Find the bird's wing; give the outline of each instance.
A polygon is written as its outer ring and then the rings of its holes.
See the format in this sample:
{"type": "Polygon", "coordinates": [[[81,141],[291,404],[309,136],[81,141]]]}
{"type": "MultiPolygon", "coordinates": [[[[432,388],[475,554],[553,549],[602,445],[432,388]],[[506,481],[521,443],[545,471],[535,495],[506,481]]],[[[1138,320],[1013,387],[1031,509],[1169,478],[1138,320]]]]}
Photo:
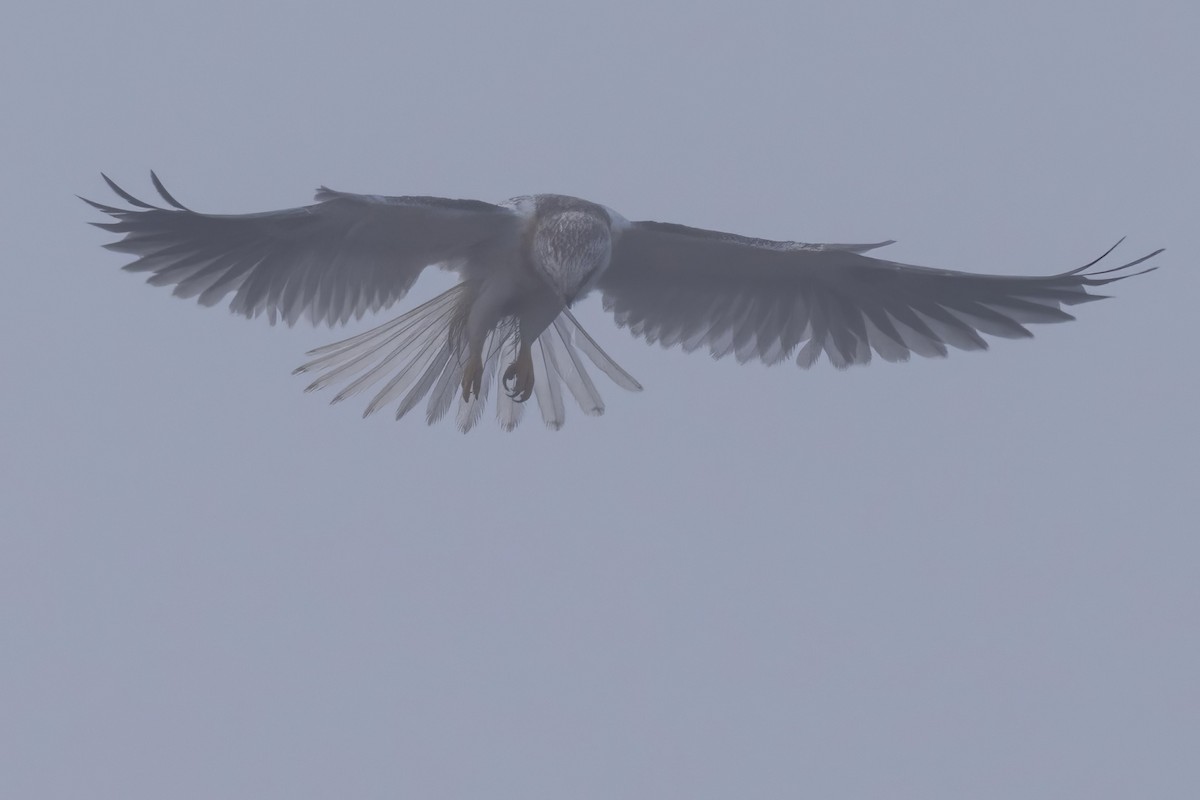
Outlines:
{"type": "Polygon", "coordinates": [[[690,350],[706,345],[715,358],[733,353],[741,363],[755,358],[772,364],[790,356],[803,342],[795,362],[807,368],[824,352],[837,368],[870,361],[873,351],[887,361],[905,361],[912,352],[924,356],[946,356],[947,345],[966,350],[987,349],[982,334],[1011,338],[1031,336],[1024,324],[1073,320],[1061,307],[1101,298],[1084,290],[1140,273],[1129,271],[1162,250],[1112,269],[1090,271],[1100,259],[1075,270],[1054,275],[1025,277],[975,274],[905,265],[866,256],[861,253],[892,242],[858,245],[775,242],[657,222],[636,222],[625,225],[614,246],[611,264],[598,281],[605,307],[614,313],[617,323],[649,341],[690,350]]]}
{"type": "Polygon", "coordinates": [[[174,286],[176,296],[197,298],[203,305],[212,305],[231,294],[230,310],[252,317],[265,313],[273,324],[278,317],[292,325],[304,315],[314,323],[340,324],[369,310],[378,310],[403,297],[425,267],[436,263],[454,267],[486,247],[516,236],[521,220],[511,209],[483,202],[425,197],[387,197],[337,192],[321,187],[314,205],[272,212],[234,215],[201,214],[186,208],[170,195],[152,172],[153,184],[169,208],[161,208],[137,199],[104,176],[112,190],[133,208],[119,208],[84,200],[116,221],[92,224],[124,236],[105,247],[139,257],[124,269],[150,272],[149,283],[174,286]]]}

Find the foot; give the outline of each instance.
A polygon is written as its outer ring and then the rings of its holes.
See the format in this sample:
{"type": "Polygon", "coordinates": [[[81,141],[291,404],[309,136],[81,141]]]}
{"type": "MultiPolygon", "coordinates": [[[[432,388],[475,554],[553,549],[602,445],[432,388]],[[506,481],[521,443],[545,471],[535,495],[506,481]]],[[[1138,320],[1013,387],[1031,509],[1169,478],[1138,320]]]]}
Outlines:
{"type": "Polygon", "coordinates": [[[522,347],[518,354],[517,360],[508,366],[503,376],[503,385],[507,395],[516,402],[521,403],[529,399],[533,392],[534,382],[534,375],[532,355],[529,349],[522,347]]]}
{"type": "Polygon", "coordinates": [[[480,394],[484,369],[481,356],[469,357],[464,367],[462,382],[462,397],[464,402],[469,402],[472,396],[479,398],[480,394]]]}

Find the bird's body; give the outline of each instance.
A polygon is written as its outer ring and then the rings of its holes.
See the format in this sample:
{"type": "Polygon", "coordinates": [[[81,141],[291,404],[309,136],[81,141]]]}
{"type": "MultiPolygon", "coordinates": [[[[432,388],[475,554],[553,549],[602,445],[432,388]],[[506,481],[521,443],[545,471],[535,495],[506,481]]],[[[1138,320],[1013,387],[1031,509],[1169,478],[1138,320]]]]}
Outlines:
{"type": "Polygon", "coordinates": [[[514,320],[519,337],[516,360],[506,372],[505,385],[519,402],[530,398],[535,384],[532,351],[534,344],[559,315],[577,299],[591,290],[610,262],[613,236],[623,218],[602,206],[569,196],[545,194],[515,198],[503,204],[521,217],[515,242],[507,241],[503,251],[478,261],[465,280],[471,297],[463,331],[467,352],[463,380],[463,401],[480,393],[484,366],[483,351],[488,337],[504,319],[514,320]]]}
{"type": "Polygon", "coordinates": [[[909,266],[862,255],[889,242],[852,245],[770,241],[664,223],[630,221],[603,205],[557,194],[522,196],[501,204],[427,197],[387,197],[318,190],[315,205],[263,214],[213,215],[195,213],[178,203],[152,174],[153,183],[170,208],[155,207],[108,183],[134,210],[88,202],[116,220],[99,226],[125,235],[107,247],[138,256],[126,269],[151,272],[150,283],[175,285],[175,293],[211,305],[232,294],[230,309],[246,315],[335,325],[390,305],[404,296],[425,266],[436,265],[459,273],[461,283],[417,308],[370,331],[312,352],[315,358],[296,371],[320,373],[309,389],[346,382],[334,402],[382,383],[365,413],[398,400],[397,419],[428,397],[428,421],[443,417],[458,396],[458,426],[466,431],[476,424],[493,379],[499,387],[498,416],[508,430],[520,421],[524,401],[535,394],[545,422],[555,428],[564,421],[563,386],[589,414],[605,408],[581,355],[626,389],[642,388],[585,333],[570,312],[571,305],[597,289],[619,324],[651,342],[772,363],[794,355],[799,366],[810,367],[823,352],[837,368],[870,361],[873,352],[888,361],[904,361],[910,355],[945,356],[948,346],[969,350],[988,347],[980,332],[1008,338],[1030,336],[1023,323],[1069,321],[1061,307],[1100,298],[1085,289],[1133,275],[1129,269],[1162,251],[1105,271],[1088,272],[1096,261],[1073,271],[1045,276],[993,276],[909,266]]]}

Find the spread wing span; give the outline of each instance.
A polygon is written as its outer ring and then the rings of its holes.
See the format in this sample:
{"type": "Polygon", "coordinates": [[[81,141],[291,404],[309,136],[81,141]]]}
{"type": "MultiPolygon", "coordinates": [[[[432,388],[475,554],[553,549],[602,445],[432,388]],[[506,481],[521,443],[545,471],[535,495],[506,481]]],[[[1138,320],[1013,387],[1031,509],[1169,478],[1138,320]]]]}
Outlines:
{"type": "Polygon", "coordinates": [[[1155,269],[1133,270],[1162,250],[1110,269],[1093,270],[1115,247],[1081,268],[1048,276],[985,275],[907,265],[862,255],[885,244],[812,244],[756,239],[672,224],[646,221],[629,223],[615,244],[611,265],[598,282],[605,308],[613,312],[617,323],[641,338],[669,347],[678,343],[687,352],[705,345],[716,359],[733,353],[740,363],[756,358],[771,365],[794,355],[799,367],[811,367],[823,351],[835,367],[869,363],[873,353],[888,361],[906,361],[912,353],[929,357],[947,355],[947,346],[970,351],[988,348],[982,334],[1008,338],[1031,337],[1025,324],[1057,322],[1074,319],[1062,307],[1103,298],[1085,290],[1155,269]]]}
{"type": "Polygon", "coordinates": [[[337,192],[321,187],[313,205],[271,212],[234,215],[202,214],[181,205],[151,172],[152,183],[168,207],[158,207],[138,199],[104,176],[111,189],[133,208],[120,208],[82,199],[114,219],[96,226],[125,236],[105,247],[138,257],[124,269],[151,273],[147,281],[156,285],[173,285],[176,296],[197,298],[202,305],[214,305],[231,294],[230,309],[250,318],[265,313],[272,324],[279,318],[291,325],[305,316],[315,324],[340,324],[401,300],[426,266],[437,264],[456,269],[484,248],[516,235],[520,220],[511,209],[481,201],[418,197],[388,197],[337,192]]]}

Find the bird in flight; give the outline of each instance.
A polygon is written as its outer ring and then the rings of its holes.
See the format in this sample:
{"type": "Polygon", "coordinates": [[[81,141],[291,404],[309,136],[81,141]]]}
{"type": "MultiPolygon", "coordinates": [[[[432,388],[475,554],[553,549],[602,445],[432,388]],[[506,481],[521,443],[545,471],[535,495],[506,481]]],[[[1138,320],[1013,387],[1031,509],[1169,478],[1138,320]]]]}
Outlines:
{"type": "Polygon", "coordinates": [[[1032,336],[1024,325],[1072,320],[1062,307],[1102,298],[1086,290],[1155,269],[1134,270],[1162,249],[1114,268],[1094,269],[1111,250],[1081,268],[1046,276],[985,275],[907,265],[863,255],[890,243],[824,244],[766,240],[660,222],[631,222],[604,205],[558,194],[521,195],[501,204],[420,196],[387,197],[318,189],[313,205],[264,213],[221,215],[195,212],[176,201],[152,171],[151,179],[166,208],[144,202],[102,176],[129,209],[82,199],[114,220],[94,225],[123,236],[104,247],[138,257],[124,269],[150,273],[149,284],[174,286],[173,294],[211,306],[230,296],[230,309],[245,316],[334,326],[401,301],[427,265],[453,271],[462,279],[453,288],[373,330],[315,350],[296,372],[316,375],[307,391],[342,384],[333,403],[375,388],[363,416],[395,402],[397,420],[428,398],[425,415],[431,425],[457,404],[457,425],[465,432],[476,425],[494,383],[499,423],[510,431],[521,421],[525,401],[534,396],[546,425],[558,429],[565,419],[564,386],[587,414],[602,414],[605,406],[582,357],[626,390],[643,388],[586,333],[570,310],[575,302],[596,290],[618,325],[651,343],[772,364],[788,359],[807,369],[824,354],[836,368],[868,363],[874,355],[891,362],[989,347],[982,334],[1013,339],[1032,336]]]}

